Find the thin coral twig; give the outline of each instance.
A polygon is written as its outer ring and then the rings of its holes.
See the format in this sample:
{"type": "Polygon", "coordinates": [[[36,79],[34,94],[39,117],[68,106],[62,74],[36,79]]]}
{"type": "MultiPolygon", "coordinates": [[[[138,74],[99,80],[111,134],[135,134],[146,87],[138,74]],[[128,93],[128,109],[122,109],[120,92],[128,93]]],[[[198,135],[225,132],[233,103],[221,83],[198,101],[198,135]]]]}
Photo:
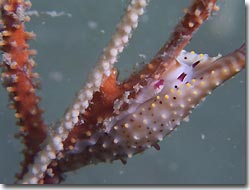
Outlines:
{"type": "Polygon", "coordinates": [[[167,41],[150,62],[150,63],[146,65],[144,69],[143,69],[138,73],[129,79],[124,85],[128,87],[132,85],[132,86],[140,81],[144,81],[142,79],[154,76],[156,79],[160,73],[164,71],[166,67],[168,67],[176,58],[189,42],[194,34],[200,26],[210,15],[213,10],[217,11],[216,0],[196,0],[189,8],[185,10],[186,13],[175,29],[171,36],[169,41],[167,41]]]}
{"type": "Polygon", "coordinates": [[[24,22],[30,19],[24,15],[24,10],[30,7],[30,3],[18,0],[9,0],[7,1],[3,1],[0,8],[2,17],[1,24],[4,28],[1,28],[1,50],[4,52],[2,56],[3,61],[2,63],[3,69],[2,76],[3,84],[9,93],[9,96],[12,103],[10,107],[16,111],[15,116],[18,120],[17,124],[20,126],[20,131],[17,136],[21,137],[22,142],[25,146],[23,152],[24,156],[24,160],[21,165],[22,169],[21,173],[16,176],[20,179],[28,170],[28,165],[32,163],[37,152],[40,151],[40,145],[46,137],[46,131],[47,127],[42,118],[42,111],[38,105],[40,98],[35,93],[39,75],[31,70],[35,65],[34,59],[29,58],[36,53],[34,50],[30,50],[26,40],[34,38],[34,34],[26,32],[24,26],[24,22]]]}

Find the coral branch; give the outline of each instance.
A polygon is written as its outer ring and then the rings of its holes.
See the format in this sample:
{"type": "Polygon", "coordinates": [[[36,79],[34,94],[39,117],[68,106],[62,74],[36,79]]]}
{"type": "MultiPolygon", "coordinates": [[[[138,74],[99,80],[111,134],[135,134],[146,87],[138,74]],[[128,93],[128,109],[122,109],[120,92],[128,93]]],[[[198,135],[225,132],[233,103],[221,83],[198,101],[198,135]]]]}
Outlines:
{"type": "MultiPolygon", "coordinates": [[[[144,78],[148,78],[154,76],[155,78],[159,77],[159,74],[163,72],[176,58],[185,47],[191,39],[193,35],[197,30],[202,23],[208,18],[213,10],[217,10],[215,4],[216,0],[197,0],[185,11],[186,13],[180,22],[176,27],[170,39],[159,51],[146,67],[141,71],[134,76],[129,79],[124,85],[128,88],[136,84],[144,78]]],[[[142,84],[146,82],[145,81],[140,83],[142,84]]]]}
{"type": "MultiPolygon", "coordinates": [[[[24,178],[23,183],[37,183],[39,179],[43,176],[48,164],[57,156],[58,152],[63,151],[63,146],[62,142],[68,137],[68,133],[79,123],[84,123],[85,119],[80,119],[82,116],[79,114],[84,114],[89,107],[89,103],[93,98],[93,94],[97,91],[99,91],[102,85],[110,83],[105,81],[113,78],[114,67],[113,69],[114,64],[117,60],[119,53],[121,53],[128,42],[132,35],[133,29],[137,28],[138,22],[138,18],[144,13],[144,9],[148,3],[147,0],[131,0],[125,13],[120,22],[117,26],[117,29],[110,42],[104,50],[102,55],[96,67],[90,75],[89,80],[84,88],[79,92],[74,101],[72,105],[68,110],[58,125],[53,137],[49,136],[47,140],[47,144],[43,150],[38,154],[34,165],[29,172],[24,178]]],[[[116,88],[115,83],[112,83],[114,88],[116,88]]],[[[119,93],[119,87],[115,91],[119,93]]]]}
{"type": "Polygon", "coordinates": [[[15,116],[18,120],[18,124],[20,127],[20,132],[17,136],[21,137],[23,145],[25,145],[24,154],[25,159],[22,163],[22,172],[17,177],[20,179],[27,172],[29,164],[33,163],[35,154],[40,150],[40,145],[46,137],[46,126],[42,118],[42,111],[38,105],[40,98],[35,94],[36,86],[37,86],[36,81],[39,74],[31,72],[36,62],[29,57],[35,54],[35,50],[30,50],[26,40],[33,38],[35,34],[26,32],[25,31],[23,22],[30,19],[24,15],[24,10],[30,7],[30,2],[26,2],[19,0],[10,0],[2,2],[1,7],[0,6],[2,18],[1,39],[2,37],[1,46],[1,50],[4,52],[2,56],[2,65],[3,69],[2,76],[3,84],[9,93],[10,99],[12,101],[11,108],[16,110],[15,116]]]}

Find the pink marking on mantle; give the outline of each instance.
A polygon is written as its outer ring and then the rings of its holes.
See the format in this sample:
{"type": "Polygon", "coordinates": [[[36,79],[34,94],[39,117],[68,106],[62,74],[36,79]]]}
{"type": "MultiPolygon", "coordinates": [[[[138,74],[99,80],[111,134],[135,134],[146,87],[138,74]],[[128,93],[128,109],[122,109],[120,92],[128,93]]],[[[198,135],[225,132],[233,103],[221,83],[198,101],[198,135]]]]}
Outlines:
{"type": "Polygon", "coordinates": [[[154,85],[154,89],[161,89],[163,85],[164,81],[165,80],[161,79],[157,81],[154,85]]]}

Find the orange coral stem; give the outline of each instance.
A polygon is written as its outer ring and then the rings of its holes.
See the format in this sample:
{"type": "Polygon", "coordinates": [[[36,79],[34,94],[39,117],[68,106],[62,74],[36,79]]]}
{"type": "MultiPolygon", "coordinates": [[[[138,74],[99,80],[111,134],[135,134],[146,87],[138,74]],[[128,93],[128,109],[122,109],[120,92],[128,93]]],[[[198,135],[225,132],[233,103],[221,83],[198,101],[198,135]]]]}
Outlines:
{"type": "Polygon", "coordinates": [[[162,71],[165,71],[169,64],[171,64],[191,39],[193,35],[204,21],[208,18],[213,10],[217,11],[216,10],[216,0],[196,0],[186,12],[183,18],[180,22],[176,27],[169,41],[167,41],[150,62],[150,64],[147,64],[140,72],[129,78],[129,80],[125,82],[124,86],[129,88],[134,85],[146,78],[151,77],[157,78],[162,71]]]}
{"type": "Polygon", "coordinates": [[[114,100],[121,96],[123,92],[123,91],[118,83],[117,85],[117,71],[113,71],[113,72],[104,82],[101,87],[101,91],[104,95],[106,100],[107,101],[113,104],[114,100]]]}
{"type": "Polygon", "coordinates": [[[25,32],[23,21],[28,20],[24,15],[24,9],[29,7],[30,3],[19,0],[10,0],[8,1],[4,1],[1,5],[2,22],[4,27],[1,33],[3,39],[1,49],[4,52],[3,57],[3,70],[2,75],[3,83],[10,95],[10,98],[13,103],[12,107],[16,110],[16,117],[20,126],[20,132],[17,136],[21,137],[26,149],[23,151],[25,159],[22,163],[22,172],[16,177],[21,178],[27,171],[28,165],[33,162],[34,156],[40,149],[40,145],[46,137],[47,127],[42,118],[42,111],[38,105],[40,98],[35,94],[36,84],[33,78],[37,78],[37,74],[32,72],[32,69],[34,65],[34,61],[29,57],[35,53],[35,51],[29,49],[29,45],[27,44],[27,40],[33,37],[30,33],[25,32]]]}

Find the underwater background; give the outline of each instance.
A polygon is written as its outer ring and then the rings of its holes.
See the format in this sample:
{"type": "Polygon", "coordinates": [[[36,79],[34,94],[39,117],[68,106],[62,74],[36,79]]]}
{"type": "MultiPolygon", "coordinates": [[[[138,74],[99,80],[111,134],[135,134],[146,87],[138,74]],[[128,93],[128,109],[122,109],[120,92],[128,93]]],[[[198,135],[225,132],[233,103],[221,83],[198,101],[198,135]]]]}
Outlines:
{"type": "MultiPolygon", "coordinates": [[[[65,184],[242,184],[246,183],[246,84],[245,69],[235,77],[217,89],[192,112],[189,123],[185,122],[160,143],[161,151],[152,148],[141,154],[129,159],[127,164],[123,165],[120,161],[115,161],[111,164],[107,163],[102,163],[85,167],[73,172],[66,173],[66,179],[65,184]]],[[[34,70],[41,75],[41,89],[38,93],[42,98],[41,107],[45,109],[44,119],[51,125],[62,116],[66,108],[71,104],[76,92],[81,88],[87,78],[88,74],[98,60],[102,50],[108,42],[128,2],[124,0],[38,0],[32,0],[33,5],[29,13],[31,17],[31,22],[25,24],[28,31],[33,31],[37,34],[37,38],[30,42],[32,48],[37,50],[38,54],[35,58],[38,65],[34,70]]],[[[121,56],[117,65],[120,71],[119,79],[124,79],[137,70],[140,65],[150,60],[166,41],[176,25],[183,15],[183,9],[190,5],[191,0],[151,0],[145,14],[142,18],[138,28],[134,33],[130,43],[121,56]]],[[[239,47],[245,40],[246,30],[245,25],[245,2],[241,0],[222,0],[217,3],[221,9],[206,21],[194,36],[190,43],[185,49],[189,51],[194,50],[198,53],[206,53],[215,57],[219,52],[223,55],[239,47]]],[[[14,111],[7,108],[8,97],[5,90],[1,85],[0,95],[0,183],[9,184],[14,182],[14,174],[19,171],[19,163],[22,159],[22,144],[12,136],[19,130],[15,124],[14,111]]]]}

